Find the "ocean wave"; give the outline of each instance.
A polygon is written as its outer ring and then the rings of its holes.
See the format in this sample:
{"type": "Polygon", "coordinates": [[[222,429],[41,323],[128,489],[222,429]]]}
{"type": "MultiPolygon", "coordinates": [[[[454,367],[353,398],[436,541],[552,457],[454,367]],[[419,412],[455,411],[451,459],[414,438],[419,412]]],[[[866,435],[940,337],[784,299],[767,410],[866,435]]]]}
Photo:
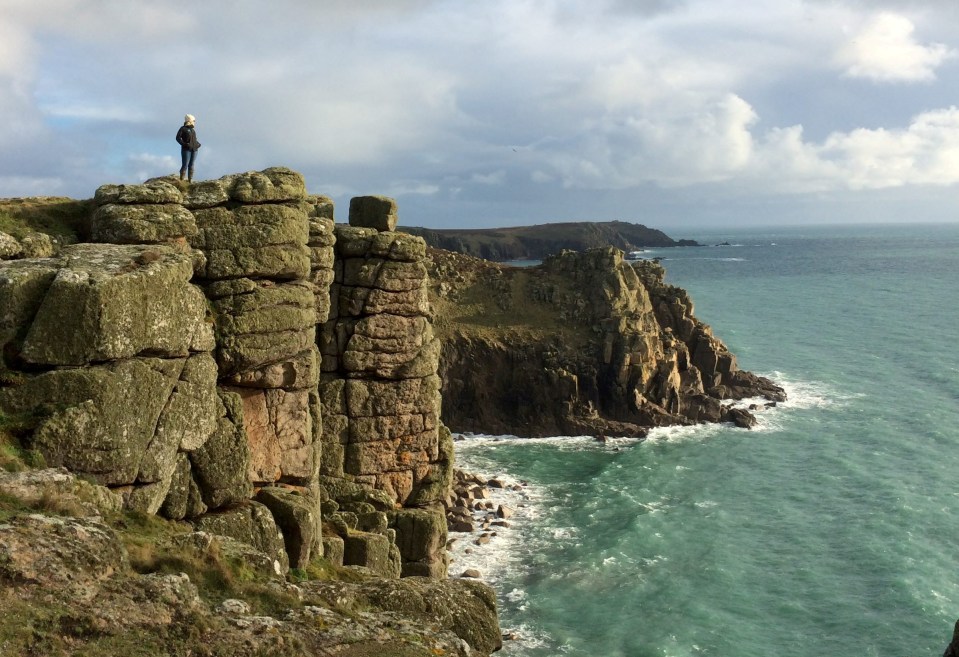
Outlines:
{"type": "Polygon", "coordinates": [[[647,437],[647,441],[653,444],[660,443],[693,442],[697,442],[711,438],[730,428],[726,425],[720,424],[699,424],[686,426],[678,425],[652,428],[647,437]]]}
{"type": "Polygon", "coordinates": [[[851,393],[843,391],[826,382],[811,380],[800,380],[780,371],[758,373],[773,381],[783,388],[786,393],[787,400],[765,409],[766,399],[759,397],[740,400],[734,403],[735,407],[747,408],[753,404],[761,408],[754,412],[757,422],[751,431],[759,433],[777,432],[783,429],[786,417],[793,412],[812,409],[819,410],[833,408],[844,408],[850,403],[865,396],[863,393],[851,393]]]}
{"type": "Polygon", "coordinates": [[[551,445],[562,451],[579,451],[596,450],[615,451],[619,448],[636,444],[642,441],[643,437],[621,437],[611,438],[605,442],[598,442],[594,436],[558,436],[529,438],[512,435],[496,435],[465,433],[455,435],[457,452],[462,449],[469,451],[475,449],[495,448],[498,444],[509,443],[542,444],[551,445]]]}
{"type": "Polygon", "coordinates": [[[812,380],[797,380],[790,375],[779,371],[760,374],[774,381],[786,391],[787,400],[778,404],[776,408],[793,409],[824,408],[835,406],[846,406],[849,402],[865,397],[864,393],[853,393],[840,390],[833,385],[825,382],[812,380]]]}

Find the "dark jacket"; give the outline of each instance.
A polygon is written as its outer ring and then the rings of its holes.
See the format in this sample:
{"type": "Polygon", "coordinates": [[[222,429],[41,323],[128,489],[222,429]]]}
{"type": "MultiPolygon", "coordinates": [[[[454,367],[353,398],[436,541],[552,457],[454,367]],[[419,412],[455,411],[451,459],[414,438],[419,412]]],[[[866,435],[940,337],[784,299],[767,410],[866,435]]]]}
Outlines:
{"type": "Polygon", "coordinates": [[[185,125],[181,126],[176,135],[176,141],[184,148],[193,151],[198,150],[201,145],[197,140],[194,126],[185,125]]]}

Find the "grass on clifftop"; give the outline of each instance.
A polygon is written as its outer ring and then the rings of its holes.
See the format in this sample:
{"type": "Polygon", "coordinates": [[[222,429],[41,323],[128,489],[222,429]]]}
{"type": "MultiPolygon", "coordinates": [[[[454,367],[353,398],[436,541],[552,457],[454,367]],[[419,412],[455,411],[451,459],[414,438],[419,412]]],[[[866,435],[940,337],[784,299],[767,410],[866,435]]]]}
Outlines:
{"type": "MultiPolygon", "coordinates": [[[[436,309],[435,328],[439,336],[455,333],[462,335],[470,335],[488,340],[513,337],[530,341],[536,341],[559,336],[568,343],[579,343],[585,335],[582,328],[563,321],[557,308],[552,304],[533,298],[531,291],[540,281],[541,272],[533,268],[517,268],[438,249],[430,249],[434,269],[431,273],[435,280],[448,287],[445,294],[438,294],[436,284],[430,289],[430,300],[436,309]]],[[[563,283],[554,279],[551,283],[555,288],[563,283]]]]}
{"type": "Polygon", "coordinates": [[[64,197],[0,198],[0,231],[11,235],[19,239],[32,232],[40,232],[55,236],[68,243],[80,241],[88,234],[89,217],[92,207],[92,200],[76,200],[64,197]]]}

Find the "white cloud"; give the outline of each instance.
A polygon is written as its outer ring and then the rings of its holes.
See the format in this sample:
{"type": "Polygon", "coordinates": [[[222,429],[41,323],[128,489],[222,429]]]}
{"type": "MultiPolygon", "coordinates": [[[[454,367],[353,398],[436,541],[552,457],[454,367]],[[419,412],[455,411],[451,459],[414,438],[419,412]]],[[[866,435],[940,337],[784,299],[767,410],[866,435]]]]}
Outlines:
{"type": "Polygon", "coordinates": [[[947,109],[924,113],[915,117],[905,130],[871,129],[858,129],[850,132],[830,135],[820,147],[820,156],[843,169],[843,178],[849,189],[875,189],[908,185],[950,185],[959,183],[959,109],[952,107],[947,109]]]}
{"type": "Polygon", "coordinates": [[[309,1],[278,0],[268,13],[254,0],[238,0],[227,9],[212,3],[172,0],[161,8],[144,0],[102,0],[94,13],[83,0],[0,0],[0,174],[17,174],[27,190],[32,175],[67,180],[84,194],[119,175],[138,180],[178,169],[179,157],[172,137],[185,111],[196,115],[203,148],[198,166],[205,177],[276,164],[302,169],[317,192],[415,195],[422,209],[456,197],[493,204],[553,202],[561,194],[645,193],[651,185],[677,196],[692,187],[758,195],[958,184],[955,109],[927,110],[953,104],[956,70],[944,65],[956,52],[942,43],[959,43],[959,24],[936,18],[957,13],[910,0],[882,0],[902,5],[897,12],[879,14],[864,0],[786,0],[748,5],[744,0],[600,0],[495,0],[468,4],[433,0],[309,1]],[[888,96],[897,89],[876,85],[867,100],[853,77],[884,81],[927,81],[912,97],[888,96]]]}
{"type": "Polygon", "coordinates": [[[487,185],[502,185],[506,180],[506,171],[502,169],[488,173],[476,173],[471,176],[471,181],[478,184],[487,185]]]}
{"type": "Polygon", "coordinates": [[[839,52],[838,61],[848,76],[883,82],[907,82],[930,81],[936,78],[936,69],[947,60],[956,56],[957,51],[939,43],[923,44],[917,42],[914,35],[915,24],[904,16],[888,12],[883,12],[873,17],[862,28],[839,52]]]}
{"type": "Polygon", "coordinates": [[[726,180],[749,164],[753,150],[753,138],[749,129],[758,116],[748,103],[734,94],[727,94],[715,99],[689,97],[679,101],[675,100],[643,113],[612,114],[588,124],[574,142],[546,144],[543,157],[558,172],[566,187],[621,189],[651,182],[670,187],[726,180]]]}

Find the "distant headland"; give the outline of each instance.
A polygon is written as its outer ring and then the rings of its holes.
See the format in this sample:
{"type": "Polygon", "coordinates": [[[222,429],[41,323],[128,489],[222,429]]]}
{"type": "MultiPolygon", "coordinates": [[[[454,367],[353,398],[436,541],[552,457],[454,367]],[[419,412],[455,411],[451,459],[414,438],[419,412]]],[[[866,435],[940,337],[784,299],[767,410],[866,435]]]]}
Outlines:
{"type": "Polygon", "coordinates": [[[663,232],[640,224],[618,221],[599,222],[583,221],[485,229],[433,229],[417,227],[402,227],[403,231],[421,237],[432,247],[494,261],[527,260],[539,260],[564,250],[585,251],[592,248],[612,246],[627,252],[648,248],[690,246],[700,246],[695,240],[674,240],[663,232]]]}

